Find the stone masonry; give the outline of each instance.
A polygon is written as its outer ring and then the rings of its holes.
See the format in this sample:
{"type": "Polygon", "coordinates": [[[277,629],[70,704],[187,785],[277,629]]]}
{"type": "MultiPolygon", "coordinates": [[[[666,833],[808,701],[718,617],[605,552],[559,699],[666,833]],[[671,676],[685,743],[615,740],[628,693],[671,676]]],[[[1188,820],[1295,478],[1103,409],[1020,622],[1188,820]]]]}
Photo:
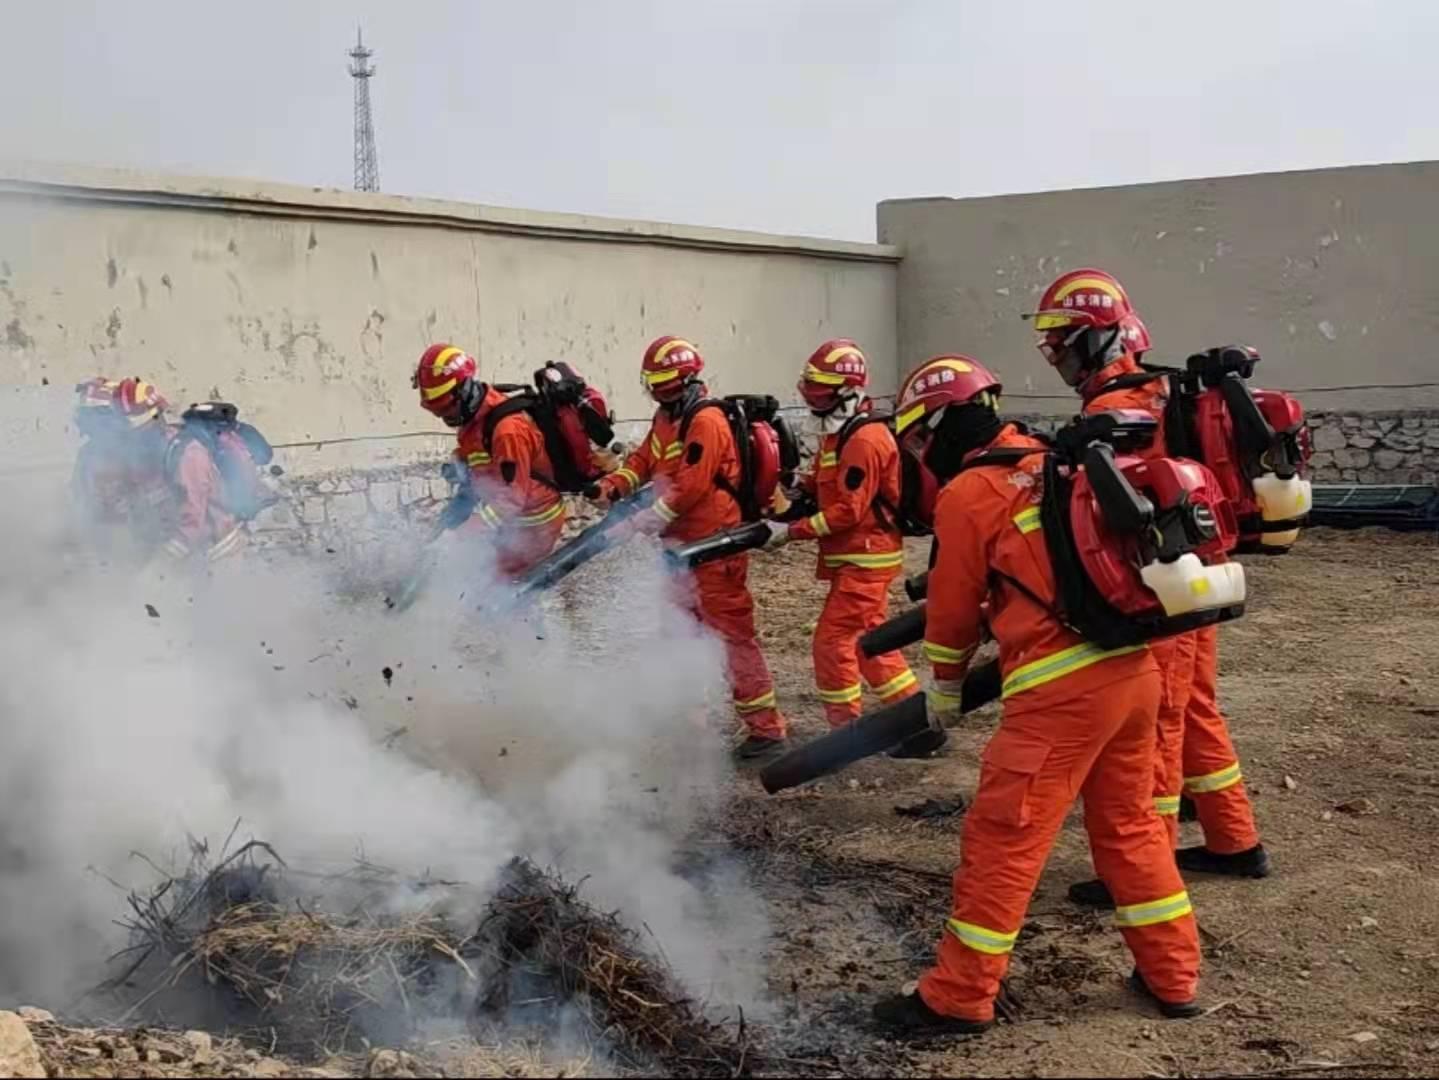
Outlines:
{"type": "Polygon", "coordinates": [[[1439,484],[1439,410],[1410,410],[1384,413],[1310,413],[1309,417],[1315,453],[1312,461],[1313,479],[1320,483],[1351,482],[1369,484],[1439,484]]]}

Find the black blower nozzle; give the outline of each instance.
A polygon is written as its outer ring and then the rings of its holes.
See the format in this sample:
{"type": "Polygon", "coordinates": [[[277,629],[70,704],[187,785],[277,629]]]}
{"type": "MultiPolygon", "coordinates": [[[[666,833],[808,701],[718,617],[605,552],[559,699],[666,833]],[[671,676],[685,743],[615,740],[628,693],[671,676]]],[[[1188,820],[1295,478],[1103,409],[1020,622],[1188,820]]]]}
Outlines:
{"type": "MultiPolygon", "coordinates": [[[[763,769],[758,776],[766,793],[774,794],[833,772],[864,758],[887,750],[929,726],[924,694],[915,695],[861,716],[855,722],[796,748],[763,769]]],[[[1000,698],[1002,684],[998,659],[970,671],[963,683],[961,710],[969,712],[1000,698]]]]}

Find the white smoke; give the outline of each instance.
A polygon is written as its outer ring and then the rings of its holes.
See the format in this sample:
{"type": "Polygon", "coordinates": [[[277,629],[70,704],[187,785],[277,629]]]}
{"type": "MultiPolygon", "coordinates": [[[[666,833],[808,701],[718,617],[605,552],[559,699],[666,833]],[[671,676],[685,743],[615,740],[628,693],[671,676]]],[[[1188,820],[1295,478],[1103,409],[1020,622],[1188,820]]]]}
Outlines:
{"type": "Polygon", "coordinates": [[[407,875],[463,881],[481,897],[511,855],[527,855],[588,879],[586,894],[649,931],[691,991],[720,1003],[755,1004],[766,927],[763,906],[738,879],[721,895],[688,882],[671,868],[677,849],[728,783],[721,650],[671,601],[655,560],[638,550],[575,578],[565,603],[548,597],[541,610],[483,617],[476,609],[483,559],[454,560],[465,572],[440,576],[424,602],[403,615],[388,614],[382,601],[337,598],[329,575],[301,561],[248,556],[217,566],[212,581],[171,580],[63,556],[59,537],[30,507],[4,522],[11,555],[1,569],[0,684],[0,1005],[28,1001],[62,1006],[101,977],[104,958],[127,942],[113,921],[123,913],[123,888],[153,883],[155,873],[135,852],[162,863],[200,836],[217,848],[239,820],[239,837],[268,840],[290,863],[339,871],[359,856],[407,875]],[[748,955],[720,947],[730,937],[757,951],[748,955]]]}

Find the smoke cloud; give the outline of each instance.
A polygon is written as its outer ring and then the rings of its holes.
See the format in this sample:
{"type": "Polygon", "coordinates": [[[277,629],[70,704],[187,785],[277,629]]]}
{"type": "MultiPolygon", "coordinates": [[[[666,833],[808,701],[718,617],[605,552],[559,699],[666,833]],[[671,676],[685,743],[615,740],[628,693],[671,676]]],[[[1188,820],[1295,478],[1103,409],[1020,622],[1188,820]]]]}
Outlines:
{"type": "Polygon", "coordinates": [[[766,923],[763,906],[735,868],[722,889],[699,888],[674,872],[675,857],[700,817],[724,796],[730,776],[721,717],[727,714],[721,652],[674,602],[653,553],[638,545],[576,575],[567,592],[526,609],[482,615],[475,606],[489,575],[475,548],[455,548],[420,604],[402,616],[387,612],[378,592],[339,588],[339,568],[251,552],[198,581],[97,564],[66,543],[57,506],[8,521],[10,556],[0,571],[0,650],[6,661],[0,703],[0,1006],[30,1002],[62,1008],[102,977],[105,958],[124,945],[122,888],[146,887],[156,878],[146,860],[184,863],[192,836],[218,847],[239,821],[238,839],[268,840],[293,865],[338,872],[360,857],[403,874],[463,881],[478,907],[512,855],[526,855],[586,881],[585,894],[648,931],[691,991],[718,1004],[757,1005],[766,923]],[[719,946],[742,941],[753,955],[719,946]]]}

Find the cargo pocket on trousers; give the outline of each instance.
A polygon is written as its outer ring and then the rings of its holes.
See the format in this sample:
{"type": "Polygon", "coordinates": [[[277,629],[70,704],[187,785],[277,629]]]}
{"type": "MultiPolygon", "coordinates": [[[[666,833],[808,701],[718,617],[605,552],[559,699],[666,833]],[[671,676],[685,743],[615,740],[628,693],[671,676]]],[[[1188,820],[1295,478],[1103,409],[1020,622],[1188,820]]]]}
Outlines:
{"type": "Polygon", "coordinates": [[[1031,823],[1034,781],[1053,749],[1048,741],[1030,735],[1006,732],[1001,729],[991,740],[983,754],[980,781],[971,814],[1007,828],[1025,828],[1031,823]]]}

